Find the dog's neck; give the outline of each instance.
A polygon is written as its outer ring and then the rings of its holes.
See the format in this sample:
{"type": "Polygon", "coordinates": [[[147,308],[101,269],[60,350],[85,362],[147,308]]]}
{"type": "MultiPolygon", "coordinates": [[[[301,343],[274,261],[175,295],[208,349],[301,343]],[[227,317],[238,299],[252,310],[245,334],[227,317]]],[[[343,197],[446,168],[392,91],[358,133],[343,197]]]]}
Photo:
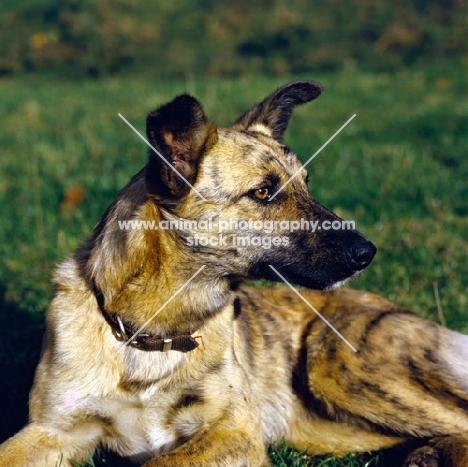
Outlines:
{"type": "Polygon", "coordinates": [[[184,334],[189,335],[194,333],[212,316],[225,306],[232,293],[233,280],[223,276],[204,262],[197,263],[187,250],[181,247],[181,240],[174,231],[151,229],[121,229],[121,221],[127,219],[159,223],[162,217],[161,210],[152,198],[140,195],[144,190],[144,181],[140,172],[121,193],[116,201],[109,209],[87,245],[77,252],[75,257],[88,283],[102,294],[102,305],[106,312],[137,328],[144,326],[147,333],[163,337],[184,334]]]}
{"type": "Polygon", "coordinates": [[[172,280],[168,281],[168,272],[154,276],[143,285],[137,286],[131,282],[114,297],[110,300],[101,299],[100,307],[108,314],[116,317],[133,329],[139,329],[143,327],[146,334],[161,336],[162,338],[180,335],[192,335],[199,329],[214,315],[226,305],[233,293],[230,281],[226,279],[210,280],[199,269],[189,275],[190,281],[184,280],[186,275],[171,271],[172,280]]]}
{"type": "Polygon", "coordinates": [[[138,329],[131,323],[125,323],[119,315],[107,312],[103,295],[97,287],[93,284],[93,291],[95,295],[98,306],[104,318],[112,329],[117,340],[121,341],[130,346],[145,351],[157,351],[164,352],[172,350],[176,351],[187,352],[191,351],[198,347],[197,339],[189,334],[180,334],[168,337],[162,337],[149,334],[144,330],[144,326],[138,329]]]}

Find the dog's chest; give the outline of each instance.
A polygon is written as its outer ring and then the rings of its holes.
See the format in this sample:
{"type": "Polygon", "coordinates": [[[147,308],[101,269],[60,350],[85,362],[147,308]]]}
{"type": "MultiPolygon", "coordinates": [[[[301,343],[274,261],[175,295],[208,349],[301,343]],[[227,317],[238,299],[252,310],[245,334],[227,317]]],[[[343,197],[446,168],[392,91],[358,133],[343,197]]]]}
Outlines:
{"type": "Polygon", "coordinates": [[[172,427],[170,413],[175,400],[174,395],[154,392],[150,394],[133,395],[129,398],[109,398],[101,401],[99,417],[105,425],[106,435],[103,442],[106,446],[124,456],[133,457],[137,460],[144,460],[171,450],[179,444],[177,431],[172,427]]]}

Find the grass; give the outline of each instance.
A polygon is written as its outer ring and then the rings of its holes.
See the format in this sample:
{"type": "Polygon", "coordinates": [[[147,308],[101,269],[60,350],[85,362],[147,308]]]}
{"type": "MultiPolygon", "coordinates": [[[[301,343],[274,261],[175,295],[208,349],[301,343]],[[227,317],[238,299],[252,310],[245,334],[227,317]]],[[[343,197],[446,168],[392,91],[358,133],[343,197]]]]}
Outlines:
{"type": "Polygon", "coordinates": [[[334,457],[330,455],[316,456],[310,456],[303,452],[296,451],[286,443],[282,443],[277,446],[270,446],[268,453],[272,461],[274,466],[279,467],[367,467],[378,466],[382,461],[382,454],[378,453],[356,454],[352,453],[340,458],[334,457]]]}
{"type": "MultiPolygon", "coordinates": [[[[61,82],[42,77],[31,76],[0,81],[2,130],[0,134],[0,207],[2,215],[0,226],[0,359],[3,378],[0,384],[0,406],[4,414],[0,423],[0,441],[24,425],[27,411],[27,396],[39,354],[43,330],[43,313],[53,293],[50,277],[54,265],[80,245],[116,194],[145,163],[146,147],[118,117],[119,111],[142,132],[147,112],[179,93],[187,91],[197,96],[214,122],[226,126],[251,105],[276,87],[299,76],[188,79],[177,81],[155,80],[148,76],[94,81],[61,82]]],[[[465,155],[468,139],[468,116],[466,102],[461,98],[467,94],[466,70],[452,68],[439,72],[431,68],[375,75],[356,71],[311,76],[325,85],[326,91],[319,100],[296,110],[285,141],[305,161],[355,112],[358,116],[309,166],[311,190],[318,199],[345,218],[355,220],[357,228],[365,233],[379,248],[374,264],[351,286],[376,292],[433,320],[439,320],[435,289],[440,299],[440,308],[449,327],[468,331],[468,298],[467,237],[468,160],[465,155]]],[[[287,451],[276,451],[276,465],[334,465],[323,459],[315,461],[287,451]]],[[[355,465],[353,458],[338,465],[355,465]]]]}

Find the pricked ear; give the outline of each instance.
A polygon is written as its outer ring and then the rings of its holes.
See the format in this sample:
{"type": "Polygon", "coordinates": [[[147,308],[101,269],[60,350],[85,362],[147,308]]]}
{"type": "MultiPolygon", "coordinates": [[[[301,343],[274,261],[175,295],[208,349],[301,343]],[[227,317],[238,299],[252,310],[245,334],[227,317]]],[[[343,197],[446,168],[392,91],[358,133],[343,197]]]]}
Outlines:
{"type": "Polygon", "coordinates": [[[263,132],[280,142],[286,129],[295,106],[306,103],[318,97],[322,93],[323,88],[320,84],[309,81],[294,81],[280,88],[260,103],[253,107],[236,121],[233,126],[234,129],[263,132]]]}
{"type": "Polygon", "coordinates": [[[199,102],[194,98],[188,95],[181,95],[172,101],[149,114],[146,122],[147,126],[146,130],[149,141],[159,154],[150,148],[150,155],[146,170],[146,185],[149,192],[161,200],[172,202],[176,201],[189,192],[190,188],[186,181],[193,185],[197,176],[198,166],[201,157],[217,140],[217,128],[209,123],[199,102]]]}

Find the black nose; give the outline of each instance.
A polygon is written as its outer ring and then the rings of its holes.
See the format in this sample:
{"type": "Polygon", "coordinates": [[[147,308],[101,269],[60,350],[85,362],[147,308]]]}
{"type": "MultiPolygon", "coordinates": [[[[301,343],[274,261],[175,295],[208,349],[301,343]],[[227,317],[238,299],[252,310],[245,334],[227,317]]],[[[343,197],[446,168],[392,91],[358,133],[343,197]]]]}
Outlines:
{"type": "Polygon", "coordinates": [[[367,267],[371,262],[377,250],[375,246],[370,242],[365,240],[352,246],[349,252],[349,254],[356,270],[361,270],[367,267]]]}

